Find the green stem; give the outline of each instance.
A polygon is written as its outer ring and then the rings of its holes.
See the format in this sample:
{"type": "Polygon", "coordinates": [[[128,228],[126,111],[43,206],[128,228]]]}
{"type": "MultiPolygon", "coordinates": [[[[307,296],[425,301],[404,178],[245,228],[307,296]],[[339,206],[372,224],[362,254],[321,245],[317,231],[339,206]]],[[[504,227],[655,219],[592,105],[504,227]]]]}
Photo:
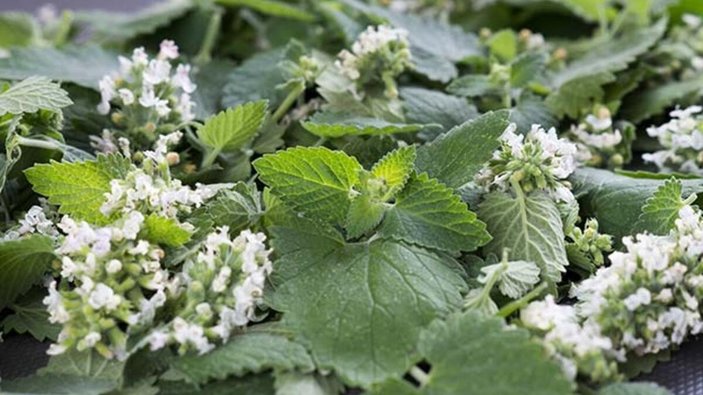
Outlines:
{"type": "Polygon", "coordinates": [[[54,46],[60,46],[66,43],[68,39],[71,29],[73,21],[73,13],[69,11],[63,11],[61,19],[60,24],[53,39],[54,46]]]}
{"type": "Polygon", "coordinates": [[[207,168],[213,165],[215,161],[218,157],[221,151],[220,149],[212,149],[204,156],[203,161],[201,165],[201,168],[207,168]]]}
{"type": "Polygon", "coordinates": [[[296,85],[294,89],[289,92],[289,93],[273,114],[270,120],[274,123],[278,123],[282,117],[286,114],[292,105],[304,91],[305,87],[304,83],[299,83],[301,84],[296,85]]]}
{"type": "Polygon", "coordinates": [[[200,50],[196,56],[195,63],[200,65],[208,63],[211,59],[211,55],[220,29],[222,17],[222,10],[218,7],[213,10],[200,50]]]}
{"type": "Polygon", "coordinates": [[[17,136],[17,143],[23,146],[39,148],[53,150],[59,150],[63,151],[62,147],[58,144],[53,142],[27,138],[21,136],[17,136]]]}
{"type": "Polygon", "coordinates": [[[531,301],[540,295],[547,287],[547,283],[544,282],[525,295],[521,298],[517,300],[507,304],[498,311],[497,315],[504,318],[509,316],[516,311],[524,307],[531,301]]]}
{"type": "Polygon", "coordinates": [[[424,387],[429,381],[429,375],[417,366],[412,366],[409,371],[409,375],[413,377],[420,385],[420,387],[424,387]]]}
{"type": "Polygon", "coordinates": [[[320,137],[313,145],[314,147],[318,147],[324,145],[326,143],[327,139],[328,138],[322,137],[320,137]]]}

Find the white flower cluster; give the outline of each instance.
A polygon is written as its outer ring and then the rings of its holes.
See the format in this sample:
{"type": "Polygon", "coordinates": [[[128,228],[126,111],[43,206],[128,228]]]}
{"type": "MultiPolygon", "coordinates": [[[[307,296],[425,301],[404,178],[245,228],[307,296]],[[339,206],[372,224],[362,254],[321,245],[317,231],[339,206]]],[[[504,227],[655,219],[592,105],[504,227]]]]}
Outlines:
{"type": "Polygon", "coordinates": [[[590,375],[593,380],[598,381],[615,377],[617,373],[617,364],[612,360],[619,356],[614,351],[611,339],[601,334],[599,326],[590,321],[583,323],[573,306],[556,304],[552,295],[548,295],[544,300],[531,303],[521,311],[520,318],[522,325],[533,331],[540,333],[543,338],[543,343],[552,357],[560,364],[566,376],[574,380],[579,372],[590,375]]]}
{"type": "Polygon", "coordinates": [[[49,295],[43,300],[50,315],[50,322],[63,325],[56,344],[49,349],[49,354],[59,354],[72,347],[81,350],[94,348],[107,358],[123,358],[127,357],[126,340],[132,326],[138,323],[135,318],[149,315],[152,321],[155,315],[144,312],[151,307],[145,304],[146,299],[159,307],[165,300],[163,292],[169,283],[169,275],[160,262],[165,252],[157,246],[137,237],[144,223],[144,217],[141,213],[133,212],[114,224],[104,227],[96,227],[84,222],[77,222],[65,216],[57,226],[66,234],[56,252],[62,256],[60,285],[55,281],[49,285],[49,295]]]}
{"type": "Polygon", "coordinates": [[[702,106],[692,106],[685,109],[676,109],[670,113],[672,120],[662,125],[648,128],[647,132],[651,137],[655,137],[665,149],[643,155],[644,161],[654,163],[658,168],[668,171],[679,171],[703,176],[703,116],[697,115],[703,111],[702,106]]]}
{"type": "Polygon", "coordinates": [[[205,353],[214,348],[213,341],[226,341],[234,330],[258,319],[256,309],[262,299],[266,278],[272,271],[272,266],[269,256],[271,252],[264,243],[266,238],[264,234],[245,230],[232,240],[228,234],[229,229],[225,226],[217,229],[207,237],[200,252],[192,259],[186,262],[178,278],[183,307],[171,324],[152,333],[149,337],[151,349],[155,350],[173,343],[178,344],[181,354],[193,348],[200,354],[205,353]]]}
{"type": "Polygon", "coordinates": [[[623,141],[623,136],[621,131],[613,128],[613,123],[610,112],[606,107],[601,107],[596,114],[590,114],[585,117],[584,121],[577,125],[573,125],[567,135],[578,146],[575,157],[578,162],[594,166],[599,166],[607,160],[614,166],[620,166],[624,161],[624,155],[618,151],[618,147],[623,141]]]}
{"type": "Polygon", "coordinates": [[[540,125],[533,125],[527,135],[516,134],[517,124],[511,123],[504,132],[501,138],[502,147],[494,153],[492,158],[476,177],[476,183],[489,189],[506,190],[510,188],[512,183],[518,183],[523,190],[528,193],[534,190],[544,190],[554,197],[557,201],[572,202],[574,198],[565,180],[576,168],[576,145],[566,139],[558,137],[554,128],[546,132],[540,125]]]}
{"type": "MultiPolygon", "coordinates": [[[[14,240],[30,234],[39,234],[55,238],[59,236],[59,232],[54,223],[51,219],[47,217],[47,212],[50,211],[44,200],[42,206],[36,205],[32,206],[27,212],[24,217],[18,221],[18,226],[5,233],[4,240],[14,240]]],[[[55,213],[49,213],[50,217],[55,213]]]]}
{"type": "MultiPolygon", "coordinates": [[[[613,361],[624,361],[628,353],[639,355],[656,353],[682,343],[687,336],[701,333],[703,329],[699,300],[703,297],[703,222],[700,212],[687,204],[680,210],[675,229],[665,236],[642,234],[622,239],[627,252],[615,252],[610,255],[610,266],[599,269],[595,274],[572,289],[571,296],[577,299],[576,306],[559,306],[558,308],[576,317],[576,324],[581,326],[555,332],[546,338],[548,344],[567,343],[572,336],[578,336],[576,343],[588,344],[598,338],[604,337],[610,340],[610,344],[600,340],[592,348],[593,354],[600,348],[605,359],[613,361]]],[[[586,364],[579,357],[570,355],[567,347],[556,347],[560,359],[571,359],[581,373],[590,375],[595,381],[608,377],[608,364],[599,363],[600,371],[586,364]]],[[[523,322],[530,328],[542,329],[546,322],[541,317],[549,313],[542,310],[555,309],[546,302],[535,302],[523,310],[523,322]]],[[[556,322],[554,328],[566,324],[556,322]]]]}
{"type": "Polygon", "coordinates": [[[367,83],[376,81],[385,84],[386,89],[385,94],[390,98],[395,98],[398,94],[394,78],[403,72],[410,64],[411,55],[408,42],[408,34],[406,30],[381,25],[376,27],[370,26],[364,31],[352,45],[351,51],[343,50],[338,54],[338,60],[334,63],[341,73],[351,80],[356,82],[358,88],[362,88],[367,83]]]}
{"type": "Polygon", "coordinates": [[[118,211],[128,213],[135,210],[147,213],[156,213],[169,218],[175,218],[178,213],[189,212],[193,207],[197,208],[217,193],[219,187],[200,184],[196,185],[196,189],[183,185],[179,179],[173,179],[168,171],[170,153],[168,151],[168,146],[178,143],[182,135],[179,131],[170,134],[160,136],[152,150],[142,152],[146,159],[143,164],[143,168],[131,171],[123,179],[115,179],[110,182],[111,191],[105,194],[106,201],[99,210],[106,216],[118,211]]]}
{"type": "MultiPolygon", "coordinates": [[[[101,102],[97,107],[100,114],[108,114],[111,110],[111,103],[119,104],[119,109],[114,112],[112,118],[120,130],[124,130],[127,137],[143,136],[147,141],[153,140],[156,135],[164,132],[158,126],[169,125],[165,131],[170,132],[173,127],[194,119],[193,109],[195,104],[190,97],[197,87],[190,79],[191,65],[179,64],[173,73],[171,62],[179,57],[178,47],[171,40],[164,40],[160,46],[160,51],[155,59],[150,59],[143,47],[134,50],[131,59],[119,56],[120,70],[117,74],[104,76],[99,83],[101,102]]],[[[104,136],[95,141],[96,148],[110,147],[107,141],[112,140],[104,136]]]]}

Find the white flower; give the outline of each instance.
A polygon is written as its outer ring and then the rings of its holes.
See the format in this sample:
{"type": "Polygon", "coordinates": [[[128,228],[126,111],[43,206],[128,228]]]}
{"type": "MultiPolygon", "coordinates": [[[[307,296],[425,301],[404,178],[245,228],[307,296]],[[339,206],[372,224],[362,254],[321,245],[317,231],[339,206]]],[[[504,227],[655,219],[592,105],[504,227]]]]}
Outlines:
{"type": "Polygon", "coordinates": [[[651,294],[649,290],[645,288],[639,288],[636,292],[627,297],[623,301],[626,307],[630,311],[635,311],[638,307],[647,305],[651,303],[651,294]]]}
{"type": "Polygon", "coordinates": [[[148,340],[150,345],[150,350],[153,351],[159,350],[167,345],[170,337],[168,333],[160,330],[155,330],[148,336],[148,340]]]}
{"type": "Polygon", "coordinates": [[[104,115],[109,113],[110,109],[110,102],[116,94],[115,87],[115,83],[111,76],[105,75],[99,82],[99,88],[101,96],[101,102],[98,106],[98,112],[104,115]]]}
{"type": "Polygon", "coordinates": [[[134,93],[130,90],[126,88],[122,88],[118,90],[118,93],[124,105],[130,105],[134,103],[135,99],[134,93]]]}
{"type": "Polygon", "coordinates": [[[112,153],[117,151],[117,147],[114,142],[114,137],[112,133],[109,129],[103,129],[101,135],[97,136],[93,135],[89,136],[90,142],[91,147],[100,152],[105,153],[112,153]]]}
{"type": "Polygon", "coordinates": [[[173,40],[163,40],[160,45],[160,51],[158,55],[158,59],[175,59],[179,57],[178,47],[173,40]]]}
{"type": "Polygon", "coordinates": [[[197,86],[192,82],[189,75],[192,67],[188,65],[181,64],[177,66],[176,71],[171,81],[172,85],[177,88],[181,88],[184,92],[188,94],[192,93],[196,90],[197,86]]]}
{"type": "Polygon", "coordinates": [[[703,150],[703,130],[699,113],[703,110],[702,106],[692,106],[685,109],[678,108],[670,113],[672,119],[668,122],[659,126],[653,126],[647,129],[647,133],[652,137],[656,137],[664,149],[653,153],[643,154],[643,160],[653,163],[662,170],[676,170],[703,175],[703,170],[699,156],[700,151],[703,150]]]}
{"type": "Polygon", "coordinates": [[[62,324],[68,321],[70,317],[67,311],[63,305],[63,299],[59,292],[57,291],[56,286],[56,281],[52,281],[48,288],[49,294],[42,300],[43,304],[47,306],[47,310],[49,313],[49,321],[52,323],[58,323],[62,324]]]}
{"type": "Polygon", "coordinates": [[[96,332],[90,332],[85,336],[83,340],[86,346],[88,347],[92,347],[96,344],[101,340],[101,336],[100,333],[96,332]]]}
{"type": "Polygon", "coordinates": [[[177,104],[175,109],[181,114],[181,118],[185,121],[190,121],[196,118],[193,112],[193,108],[197,105],[191,100],[191,96],[187,93],[183,93],[180,97],[177,104]]]}
{"type": "Polygon", "coordinates": [[[108,311],[115,310],[119,306],[123,299],[119,295],[115,294],[114,290],[108,286],[102,283],[98,283],[90,294],[88,302],[91,307],[97,310],[103,308],[108,311]]]}
{"type": "Polygon", "coordinates": [[[109,261],[108,262],[106,266],[106,271],[111,274],[113,274],[118,272],[123,269],[122,268],[122,264],[118,259],[113,259],[109,261]]]}
{"type": "Polygon", "coordinates": [[[153,85],[157,85],[170,80],[171,64],[167,61],[156,59],[151,59],[149,63],[143,74],[143,77],[145,84],[153,85]]]}

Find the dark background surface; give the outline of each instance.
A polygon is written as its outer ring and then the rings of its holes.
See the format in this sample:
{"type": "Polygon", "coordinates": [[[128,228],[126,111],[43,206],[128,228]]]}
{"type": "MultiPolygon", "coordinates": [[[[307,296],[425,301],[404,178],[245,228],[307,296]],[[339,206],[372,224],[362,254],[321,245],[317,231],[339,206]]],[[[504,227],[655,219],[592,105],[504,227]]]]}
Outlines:
{"type": "MultiPolygon", "coordinates": [[[[659,363],[652,373],[643,375],[640,380],[656,382],[672,391],[676,395],[703,395],[703,339],[694,339],[683,345],[682,349],[674,353],[671,361],[659,363]]],[[[5,334],[4,342],[0,343],[0,377],[6,380],[30,374],[47,363],[49,357],[44,353],[49,343],[41,343],[29,336],[13,334],[5,334]]],[[[155,0],[55,0],[50,2],[59,9],[95,9],[126,12],[134,11],[156,2],[155,0]]],[[[32,12],[48,2],[44,0],[0,0],[0,11],[25,11],[32,12]]]]}

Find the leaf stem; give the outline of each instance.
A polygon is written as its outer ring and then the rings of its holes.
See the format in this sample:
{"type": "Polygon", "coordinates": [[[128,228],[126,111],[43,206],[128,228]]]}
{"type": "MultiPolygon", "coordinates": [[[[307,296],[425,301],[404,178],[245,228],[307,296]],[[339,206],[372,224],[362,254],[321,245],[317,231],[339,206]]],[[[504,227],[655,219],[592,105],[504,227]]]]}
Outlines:
{"type": "Polygon", "coordinates": [[[62,147],[59,144],[48,141],[44,141],[35,139],[28,138],[21,136],[16,136],[16,140],[19,145],[38,148],[63,151],[62,147]]]}
{"type": "Polygon", "coordinates": [[[202,65],[209,62],[211,59],[211,54],[215,44],[220,28],[222,17],[222,11],[219,7],[215,7],[209,21],[204,39],[200,49],[195,59],[195,63],[202,65]]]}
{"type": "Polygon", "coordinates": [[[547,283],[543,282],[538,286],[518,300],[509,303],[504,306],[498,311],[497,315],[504,318],[510,316],[511,314],[527,305],[528,303],[540,295],[547,287],[547,283]]]}
{"type": "Polygon", "coordinates": [[[292,105],[305,90],[305,83],[301,83],[296,85],[294,89],[291,90],[284,100],[279,106],[276,110],[271,117],[271,122],[278,123],[282,117],[286,114],[292,105]]]}
{"type": "Polygon", "coordinates": [[[201,166],[201,168],[207,168],[213,165],[215,161],[218,157],[221,151],[218,147],[214,149],[210,150],[209,149],[206,155],[204,157],[201,166]]]}
{"type": "Polygon", "coordinates": [[[420,384],[420,387],[424,387],[429,381],[429,375],[417,366],[412,366],[414,367],[411,367],[408,373],[414,379],[420,384]]]}

